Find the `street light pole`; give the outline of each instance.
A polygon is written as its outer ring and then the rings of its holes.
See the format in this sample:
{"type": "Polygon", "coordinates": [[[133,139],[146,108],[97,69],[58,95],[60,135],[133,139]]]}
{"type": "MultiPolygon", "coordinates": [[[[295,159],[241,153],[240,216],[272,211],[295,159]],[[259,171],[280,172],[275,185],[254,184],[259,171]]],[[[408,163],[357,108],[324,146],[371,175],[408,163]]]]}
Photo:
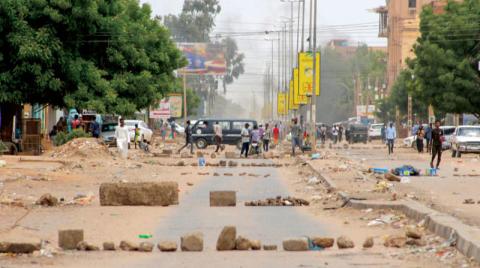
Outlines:
{"type": "Polygon", "coordinates": [[[315,132],[316,124],[316,93],[317,89],[316,86],[317,80],[316,82],[317,72],[317,59],[317,46],[316,41],[317,33],[316,35],[317,19],[317,0],[313,0],[314,2],[314,7],[313,11],[314,15],[313,24],[313,78],[311,106],[311,125],[312,131],[311,133],[313,137],[313,149],[316,150],[316,130],[315,132]]]}

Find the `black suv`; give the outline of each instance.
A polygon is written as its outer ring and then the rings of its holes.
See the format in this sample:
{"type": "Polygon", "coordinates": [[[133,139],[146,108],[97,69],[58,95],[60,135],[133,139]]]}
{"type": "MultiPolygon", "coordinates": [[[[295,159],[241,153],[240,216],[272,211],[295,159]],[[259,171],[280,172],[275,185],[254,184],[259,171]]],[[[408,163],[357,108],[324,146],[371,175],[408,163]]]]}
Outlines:
{"type": "Polygon", "coordinates": [[[247,122],[251,128],[258,123],[254,120],[248,119],[199,119],[192,127],[192,135],[193,141],[199,149],[203,149],[210,145],[214,145],[214,132],[213,127],[216,122],[219,122],[219,124],[222,128],[222,144],[235,145],[240,149],[242,145],[241,138],[241,130],[247,122]]]}

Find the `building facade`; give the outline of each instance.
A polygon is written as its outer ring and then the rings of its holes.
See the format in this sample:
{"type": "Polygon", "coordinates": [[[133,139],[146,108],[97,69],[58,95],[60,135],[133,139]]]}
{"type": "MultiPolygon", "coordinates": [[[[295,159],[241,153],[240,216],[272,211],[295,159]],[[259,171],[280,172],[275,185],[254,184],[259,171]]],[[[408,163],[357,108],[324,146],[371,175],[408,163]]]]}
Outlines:
{"type": "Polygon", "coordinates": [[[388,39],[388,58],[387,81],[387,91],[389,93],[401,70],[405,68],[407,63],[407,59],[414,57],[413,47],[420,35],[419,29],[420,15],[423,7],[427,5],[432,5],[437,13],[442,11],[445,4],[445,0],[386,0],[386,5],[378,8],[375,10],[379,15],[379,37],[383,37],[388,39]]]}

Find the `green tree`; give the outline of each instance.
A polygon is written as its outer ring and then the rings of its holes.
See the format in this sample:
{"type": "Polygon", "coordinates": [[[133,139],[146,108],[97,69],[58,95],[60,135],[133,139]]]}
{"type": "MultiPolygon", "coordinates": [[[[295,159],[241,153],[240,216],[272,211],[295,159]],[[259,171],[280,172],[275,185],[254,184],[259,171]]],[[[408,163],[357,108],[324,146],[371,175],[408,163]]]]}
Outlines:
{"type": "Polygon", "coordinates": [[[460,3],[449,1],[443,13],[435,14],[432,7],[428,6],[422,11],[420,27],[421,36],[414,50],[416,57],[414,72],[419,82],[419,87],[416,96],[423,101],[423,105],[427,106],[431,103],[436,110],[447,113],[471,113],[480,118],[480,75],[478,71],[478,66],[480,59],[480,44],[478,40],[480,33],[478,22],[480,18],[480,2],[476,0],[465,0],[460,3]]]}
{"type": "Polygon", "coordinates": [[[174,89],[175,79],[173,71],[185,65],[186,61],[170,38],[168,30],[161,25],[158,20],[152,19],[150,6],[146,5],[140,6],[136,0],[121,0],[115,1],[97,0],[85,1],[63,0],[5,0],[0,2],[0,102],[49,104],[60,107],[75,107],[81,109],[95,109],[100,112],[131,114],[152,104],[158,99],[174,89]]]}

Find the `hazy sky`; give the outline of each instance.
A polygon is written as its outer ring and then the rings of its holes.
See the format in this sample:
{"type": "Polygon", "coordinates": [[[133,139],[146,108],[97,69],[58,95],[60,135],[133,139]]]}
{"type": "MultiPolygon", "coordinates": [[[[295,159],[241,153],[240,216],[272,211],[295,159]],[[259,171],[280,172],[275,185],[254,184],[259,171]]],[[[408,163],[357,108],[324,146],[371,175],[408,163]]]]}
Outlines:
{"type": "MultiPolygon", "coordinates": [[[[318,36],[319,42],[323,43],[333,38],[343,38],[348,37],[354,42],[366,42],[371,45],[385,45],[387,40],[377,38],[378,28],[378,15],[368,10],[385,4],[385,0],[318,0],[318,25],[319,29],[318,36]]],[[[222,11],[217,18],[215,32],[246,32],[272,30],[277,30],[282,21],[287,20],[290,16],[290,3],[286,3],[279,0],[220,0],[222,11]]],[[[265,40],[265,35],[236,37],[240,51],[245,54],[246,73],[241,78],[228,88],[227,98],[233,99],[235,102],[250,105],[254,95],[259,103],[263,101],[263,88],[262,77],[267,65],[271,63],[271,42],[265,40]]],[[[143,3],[149,3],[152,7],[154,15],[179,14],[184,0],[139,0],[143,3]]],[[[296,2],[295,6],[294,17],[297,18],[296,2]]],[[[276,76],[276,56],[274,66],[276,76]]],[[[306,0],[308,9],[310,1],[306,0]]],[[[273,51],[277,51],[276,43],[273,51]]],[[[308,20],[305,25],[308,26],[308,20]]]]}

